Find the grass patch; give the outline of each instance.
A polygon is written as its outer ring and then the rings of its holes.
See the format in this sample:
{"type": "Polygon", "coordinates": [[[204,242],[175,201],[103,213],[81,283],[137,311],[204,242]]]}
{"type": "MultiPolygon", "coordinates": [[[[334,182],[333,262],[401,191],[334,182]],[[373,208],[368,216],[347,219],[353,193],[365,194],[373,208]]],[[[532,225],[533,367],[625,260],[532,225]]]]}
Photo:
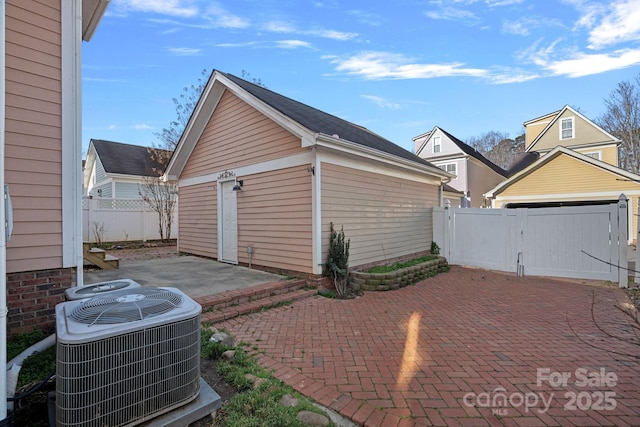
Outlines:
{"type": "Polygon", "coordinates": [[[10,360],[14,358],[31,346],[45,339],[48,335],[44,331],[40,330],[36,330],[26,333],[18,334],[7,341],[7,360],[10,360]]]}
{"type": "Polygon", "coordinates": [[[216,367],[218,373],[238,391],[219,411],[222,421],[221,425],[233,427],[278,427],[282,426],[305,427],[296,417],[299,411],[304,410],[316,412],[324,415],[322,411],[315,407],[310,400],[298,393],[289,386],[274,377],[257,363],[254,358],[245,352],[243,345],[238,345],[234,358],[230,360],[217,360],[216,367]],[[286,394],[293,395],[298,401],[298,405],[291,407],[285,407],[279,404],[280,399],[286,394]],[[246,377],[247,373],[266,380],[255,390],[252,383],[246,377]]]}
{"type": "Polygon", "coordinates": [[[318,291],[318,295],[323,296],[321,297],[329,298],[333,299],[337,297],[337,294],[335,290],[325,289],[323,289],[318,291]]]}
{"type": "Polygon", "coordinates": [[[398,262],[390,265],[376,266],[369,269],[366,273],[374,273],[372,274],[381,273],[386,273],[398,270],[404,268],[413,266],[429,261],[436,259],[437,257],[432,255],[428,255],[420,258],[415,259],[404,262],[398,262]]]}
{"type": "MultiPolygon", "coordinates": [[[[27,384],[38,382],[45,380],[55,371],[56,359],[56,351],[55,345],[41,352],[35,352],[24,360],[19,374],[17,388],[19,388],[27,384]]],[[[28,348],[48,337],[47,333],[41,330],[35,330],[30,332],[16,335],[7,341],[7,360],[11,360],[28,348]]]]}
{"type": "Polygon", "coordinates": [[[201,357],[205,359],[217,359],[226,351],[234,348],[219,342],[213,342],[209,341],[211,336],[216,332],[208,328],[204,328],[206,329],[201,329],[201,357]]]}
{"type": "Polygon", "coordinates": [[[55,373],[56,367],[56,348],[55,345],[41,352],[36,352],[25,359],[19,374],[17,388],[33,383],[38,383],[48,378],[55,373]]]}

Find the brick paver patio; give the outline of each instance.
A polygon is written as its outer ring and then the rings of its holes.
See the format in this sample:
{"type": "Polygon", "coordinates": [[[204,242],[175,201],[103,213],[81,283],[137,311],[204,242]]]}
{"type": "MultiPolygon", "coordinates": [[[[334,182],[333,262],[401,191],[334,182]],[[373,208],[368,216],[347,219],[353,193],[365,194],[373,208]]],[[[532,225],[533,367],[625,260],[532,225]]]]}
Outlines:
{"type": "Polygon", "coordinates": [[[614,287],[594,286],[543,278],[521,277],[493,272],[453,267],[449,272],[397,291],[365,293],[363,297],[351,300],[334,300],[318,297],[302,300],[289,305],[233,319],[218,325],[231,331],[238,339],[256,347],[260,363],[297,390],[359,424],[369,426],[441,425],[482,426],[486,425],[529,426],[564,425],[590,426],[617,425],[640,425],[640,346],[623,341],[638,339],[627,317],[615,305],[628,301],[624,292],[614,287]]]}

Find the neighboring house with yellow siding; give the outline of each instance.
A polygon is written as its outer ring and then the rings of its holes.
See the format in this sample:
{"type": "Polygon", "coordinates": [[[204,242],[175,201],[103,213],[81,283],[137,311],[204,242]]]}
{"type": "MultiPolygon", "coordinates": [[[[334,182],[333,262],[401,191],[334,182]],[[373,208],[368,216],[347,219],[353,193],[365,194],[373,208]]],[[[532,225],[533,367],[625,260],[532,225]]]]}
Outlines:
{"type": "Polygon", "coordinates": [[[226,73],[214,71],[206,86],[165,173],[165,178],[179,181],[179,251],[214,258],[225,262],[294,273],[312,279],[318,278],[325,262],[331,221],[351,240],[349,264],[353,267],[429,251],[432,239],[432,208],[441,204],[443,185],[454,176],[366,129],[226,73]]]}
{"type": "Polygon", "coordinates": [[[537,152],[542,156],[560,145],[618,167],[618,147],[620,140],[610,134],[567,104],[559,111],[528,121],[523,124],[525,128],[525,152],[537,152]]]}
{"type": "Polygon", "coordinates": [[[640,192],[640,176],[617,167],[618,158],[617,149],[620,141],[568,105],[561,110],[524,123],[525,129],[526,157],[509,171],[509,178],[486,193],[485,197],[491,201],[491,207],[498,208],[576,206],[609,203],[615,203],[622,192],[630,201],[631,209],[629,217],[629,240],[634,241],[637,232],[636,225],[640,192]]]}

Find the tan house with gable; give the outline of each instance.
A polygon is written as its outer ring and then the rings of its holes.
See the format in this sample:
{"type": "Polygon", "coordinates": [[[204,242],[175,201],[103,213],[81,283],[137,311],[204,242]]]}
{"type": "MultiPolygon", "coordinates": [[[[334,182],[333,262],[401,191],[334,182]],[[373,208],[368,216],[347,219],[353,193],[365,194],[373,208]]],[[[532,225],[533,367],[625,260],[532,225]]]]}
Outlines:
{"type": "Polygon", "coordinates": [[[618,146],[621,141],[609,134],[596,124],[568,105],[562,109],[547,115],[528,121],[523,124],[525,128],[525,152],[531,152],[535,151],[542,155],[546,154],[559,145],[566,147],[583,154],[605,162],[613,166],[618,166],[618,146]]]}
{"type": "Polygon", "coordinates": [[[351,240],[349,264],[353,267],[428,251],[432,242],[431,208],[440,205],[442,186],[454,176],[366,129],[226,73],[215,70],[206,86],[165,173],[165,177],[179,182],[179,251],[214,258],[221,261],[279,271],[286,271],[316,279],[321,273],[326,257],[331,222],[351,240]]]}
{"type": "Polygon", "coordinates": [[[618,140],[568,105],[561,110],[524,123],[527,155],[524,160],[509,171],[509,178],[497,185],[485,194],[495,208],[579,206],[608,203],[616,203],[621,193],[625,194],[630,201],[629,230],[629,239],[634,240],[637,232],[636,225],[640,192],[640,176],[618,168],[618,140]]]}
{"type": "Polygon", "coordinates": [[[81,203],[82,199],[81,82],[81,43],[91,38],[108,4],[108,0],[2,0],[4,13],[0,18],[5,27],[5,37],[0,44],[5,61],[0,80],[1,89],[5,96],[0,107],[4,126],[0,142],[4,155],[4,170],[0,171],[11,198],[12,232],[0,251],[0,262],[6,274],[8,318],[7,327],[9,335],[38,328],[50,328],[55,324],[54,305],[64,300],[64,289],[82,281],[82,268],[76,274],[76,267],[82,266],[81,203]]]}

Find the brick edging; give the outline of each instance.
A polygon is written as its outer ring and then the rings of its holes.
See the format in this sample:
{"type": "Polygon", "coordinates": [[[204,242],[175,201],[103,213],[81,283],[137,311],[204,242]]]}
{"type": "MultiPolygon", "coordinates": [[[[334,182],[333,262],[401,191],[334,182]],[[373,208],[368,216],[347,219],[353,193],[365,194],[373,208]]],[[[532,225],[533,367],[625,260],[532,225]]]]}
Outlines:
{"type": "Polygon", "coordinates": [[[301,373],[299,369],[291,368],[264,354],[257,354],[256,358],[259,365],[270,371],[274,377],[284,382],[298,392],[312,399],[321,405],[330,409],[358,424],[368,427],[388,425],[398,425],[401,419],[396,415],[387,413],[362,400],[354,398],[348,393],[340,393],[336,386],[325,385],[323,382],[314,380],[310,377],[301,373]]]}

